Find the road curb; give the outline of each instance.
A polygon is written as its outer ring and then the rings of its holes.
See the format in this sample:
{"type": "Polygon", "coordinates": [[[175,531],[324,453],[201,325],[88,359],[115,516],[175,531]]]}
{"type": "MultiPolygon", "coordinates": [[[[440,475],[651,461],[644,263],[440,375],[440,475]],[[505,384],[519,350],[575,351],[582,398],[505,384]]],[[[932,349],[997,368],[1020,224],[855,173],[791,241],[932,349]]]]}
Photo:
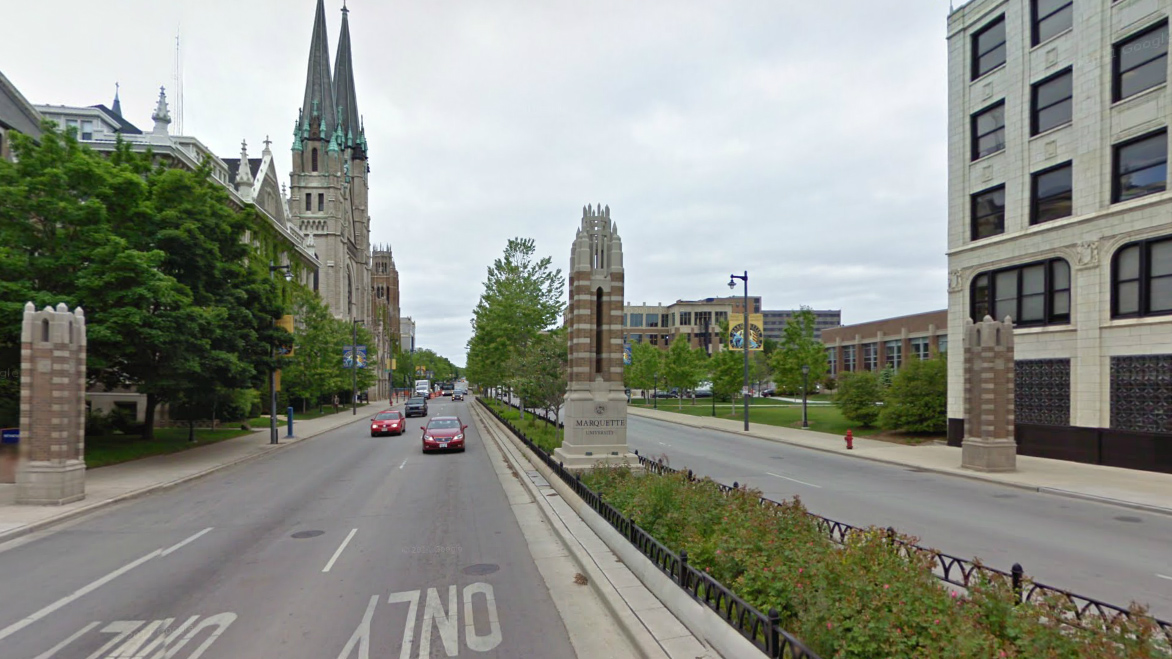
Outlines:
{"type": "MultiPolygon", "coordinates": [[[[584,549],[566,536],[572,535],[533,482],[525,476],[519,476],[518,480],[533,499],[546,522],[569,554],[572,561],[588,578],[589,584],[624,635],[640,655],[646,659],[661,659],[669,657],[667,653],[617,591],[595,562],[581,555],[584,549]],[[602,584],[610,584],[610,589],[604,589],[602,584]]],[[[505,462],[518,471],[539,470],[505,428],[476,405],[473,415],[486,435],[495,443],[505,462]],[[502,445],[502,441],[507,441],[529,465],[513,464],[517,459],[502,445]]]]}
{"type": "Polygon", "coordinates": [[[1075,492],[1058,488],[1017,483],[1003,480],[977,472],[965,473],[929,466],[921,466],[886,458],[857,453],[846,449],[811,445],[768,436],[751,431],[745,432],[734,432],[697,422],[689,422],[685,420],[666,419],[641,413],[641,408],[629,408],[630,413],[646,419],[701,429],[734,434],[816,451],[934,473],[1004,486],[1027,491],[1107,504],[1163,515],[1172,516],[1172,508],[1168,508],[1146,504],[1075,492]]]}
{"type": "Polygon", "coordinates": [[[285,444],[278,444],[276,448],[262,451],[211,467],[202,471],[165,482],[151,485],[107,499],[102,500],[59,515],[0,533],[0,544],[67,522],[97,511],[103,508],[175,487],[204,477],[221,470],[265,457],[271,456],[283,449],[301,445],[326,433],[366,419],[361,417],[333,427],[323,429],[285,444]]]}

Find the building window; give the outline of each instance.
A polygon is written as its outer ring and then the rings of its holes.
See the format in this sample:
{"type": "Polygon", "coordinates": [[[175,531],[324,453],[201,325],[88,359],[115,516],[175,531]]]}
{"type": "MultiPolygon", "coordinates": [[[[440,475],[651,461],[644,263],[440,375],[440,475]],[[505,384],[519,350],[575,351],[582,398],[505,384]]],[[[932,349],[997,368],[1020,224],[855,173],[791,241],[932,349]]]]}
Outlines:
{"type": "Polygon", "coordinates": [[[1072,27],[1073,21],[1073,0],[1033,0],[1032,5],[1033,39],[1032,44],[1036,46],[1072,27]]]}
{"type": "Polygon", "coordinates": [[[630,314],[630,327],[643,327],[643,314],[630,314]]]}
{"type": "Polygon", "coordinates": [[[1172,236],[1128,244],[1116,252],[1112,268],[1112,317],[1118,318],[1150,316],[1172,314],[1172,236]]]}
{"type": "Polygon", "coordinates": [[[320,212],[324,211],[325,202],[324,193],[318,193],[317,200],[318,200],[317,209],[320,212]]]}
{"type": "Polygon", "coordinates": [[[1004,185],[977,193],[972,196],[972,226],[971,230],[972,240],[976,240],[986,238],[1004,233],[1005,193],[1005,187],[1004,185]]]}
{"type": "Polygon", "coordinates": [[[948,335],[937,335],[937,352],[942,354],[947,353],[948,347],[948,335]]]}
{"type": "Polygon", "coordinates": [[[81,123],[81,140],[93,140],[93,134],[94,122],[91,120],[83,120],[81,123]]]}
{"type": "Polygon", "coordinates": [[[1118,101],[1159,85],[1165,83],[1167,77],[1168,25],[1165,21],[1115,45],[1113,62],[1114,68],[1114,100],[1118,101]]]}
{"type": "Polygon", "coordinates": [[[643,343],[643,334],[630,334],[629,337],[629,343],[643,343]]]}
{"type": "Polygon", "coordinates": [[[902,340],[885,341],[885,355],[886,359],[885,364],[897,370],[899,369],[902,363],[902,340]]]}
{"type": "Polygon", "coordinates": [[[843,370],[846,372],[854,372],[856,369],[856,345],[843,346],[843,370]]]}
{"type": "Polygon", "coordinates": [[[837,375],[837,350],[834,346],[827,349],[828,369],[828,374],[832,376],[837,375]]]}
{"type": "Polygon", "coordinates": [[[648,334],[650,345],[657,346],[658,344],[658,339],[659,335],[655,334],[648,334]]]}
{"type": "Polygon", "coordinates": [[[666,328],[672,326],[672,318],[675,314],[669,314],[665,313],[661,315],[660,326],[666,328]]]}
{"type": "Polygon", "coordinates": [[[305,211],[312,211],[312,194],[306,192],[305,199],[305,211]]]}
{"type": "Polygon", "coordinates": [[[1005,105],[1003,100],[979,112],[972,116],[972,159],[975,160],[1003,150],[1005,146],[1005,105]]]}
{"type": "Polygon", "coordinates": [[[647,314],[646,319],[647,327],[659,327],[659,314],[647,314]]]}
{"type": "MultiPolygon", "coordinates": [[[[719,311],[715,313],[716,322],[719,323],[723,322],[727,322],[728,318],[728,312],[719,311]]],[[[707,314],[711,312],[703,312],[707,314]]]]}
{"type": "Polygon", "coordinates": [[[1068,69],[1032,85],[1031,108],[1031,134],[1036,135],[1071,122],[1073,103],[1073,71],[1068,69]]]}
{"type": "Polygon", "coordinates": [[[1006,38],[1004,14],[985,26],[973,35],[973,65],[972,78],[976,79],[1004,64],[1006,60],[1006,38]]]}
{"type": "Polygon", "coordinates": [[[988,315],[999,321],[1009,316],[1017,326],[1039,326],[1053,324],[1065,324],[1070,322],[1071,284],[1069,264],[1063,259],[1052,259],[979,274],[973,281],[971,295],[971,316],[978,323],[988,315]]]}
{"type": "Polygon", "coordinates": [[[1033,174],[1031,196],[1031,225],[1067,217],[1072,215],[1072,163],[1068,162],[1061,165],[1033,174]]]}
{"type": "Polygon", "coordinates": [[[910,346],[912,354],[919,360],[927,360],[930,356],[929,339],[926,337],[910,339],[910,346]]]}
{"type": "Polygon", "coordinates": [[[317,172],[319,168],[318,161],[318,149],[314,147],[311,151],[311,172],[317,172]]]}
{"type": "Polygon", "coordinates": [[[878,345],[875,343],[863,344],[863,369],[867,371],[874,371],[878,369],[878,345]]]}
{"type": "Polygon", "coordinates": [[[691,312],[679,312],[679,322],[680,326],[689,326],[692,324],[691,317],[691,312]]]}
{"type": "Polygon", "coordinates": [[[1115,146],[1113,169],[1113,202],[1121,202],[1164,191],[1166,187],[1167,173],[1167,134],[1165,129],[1156,133],[1141,137],[1115,146]]]}

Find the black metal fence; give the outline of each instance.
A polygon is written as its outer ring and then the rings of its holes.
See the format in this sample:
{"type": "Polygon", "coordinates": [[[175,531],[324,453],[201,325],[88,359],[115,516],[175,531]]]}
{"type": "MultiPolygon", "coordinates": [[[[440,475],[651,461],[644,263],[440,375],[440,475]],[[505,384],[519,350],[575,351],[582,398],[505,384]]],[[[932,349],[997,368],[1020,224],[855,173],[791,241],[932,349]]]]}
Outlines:
{"type": "MultiPolygon", "coordinates": [[[[493,409],[478,399],[478,403],[504,425],[529,448],[585,502],[678,585],[719,615],[743,636],[769,657],[783,659],[820,659],[817,655],[780,626],[778,612],[771,609],[768,614],[760,612],[705,572],[689,565],[686,549],[677,554],[639,527],[633,519],[623,516],[619,510],[602,500],[601,496],[582,482],[579,475],[572,473],[493,409]]],[[[667,468],[652,462],[652,469],[667,468]]]]}
{"type": "MultiPolygon", "coordinates": [[[[1052,608],[1054,599],[1067,603],[1068,608],[1058,613],[1070,624],[1078,625],[1088,616],[1096,616],[1110,623],[1134,618],[1138,615],[1126,608],[1025,578],[1022,565],[1016,562],[1008,572],[908,542],[898,537],[896,531],[890,527],[886,530],[891,541],[906,558],[914,555],[927,556],[932,560],[933,574],[942,581],[968,590],[980,579],[1003,579],[1012,586],[1019,603],[1045,603],[1052,608]]],[[[827,518],[807,511],[819,530],[837,544],[844,544],[850,535],[865,533],[866,529],[827,518]]],[[[686,472],[690,480],[695,478],[691,470],[674,469],[658,460],[639,455],[637,449],[635,453],[645,470],[662,475],[686,472]]],[[[1159,627],[1168,643],[1172,644],[1172,622],[1145,615],[1159,627]]],[[[735,481],[732,486],[716,483],[720,490],[726,494],[741,487],[735,481]]],[[[780,506],[779,502],[761,496],[761,505],[780,506]]]]}

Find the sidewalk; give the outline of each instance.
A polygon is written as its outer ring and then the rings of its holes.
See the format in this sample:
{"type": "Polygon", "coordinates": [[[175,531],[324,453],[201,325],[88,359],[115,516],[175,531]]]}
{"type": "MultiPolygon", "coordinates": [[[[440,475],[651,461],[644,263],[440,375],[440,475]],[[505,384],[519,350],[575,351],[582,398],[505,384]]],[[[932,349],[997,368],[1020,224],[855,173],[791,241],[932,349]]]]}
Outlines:
{"type": "Polygon", "coordinates": [[[1017,471],[1006,473],[985,473],[961,469],[961,448],[935,444],[912,446],[864,438],[854,438],[854,450],[846,450],[844,437],[807,430],[752,423],[747,434],[743,429],[743,421],[705,417],[631,407],[629,414],[694,427],[722,431],[880,462],[1001,484],[1039,492],[1099,501],[1157,513],[1172,514],[1172,474],[1166,474],[1019,455],[1017,459],[1017,471]]]}
{"type": "Polygon", "coordinates": [[[279,424],[279,445],[270,444],[270,428],[265,427],[243,436],[172,454],[155,456],[86,471],[86,497],[81,501],[61,506],[32,506],[15,504],[16,484],[0,484],[0,543],[120,501],[171,487],[203,476],[223,468],[261,457],[348,424],[367,421],[374,413],[387,407],[387,401],[373,401],[368,405],[359,408],[356,416],[349,410],[311,420],[299,421],[294,416],[294,439],[287,438],[287,425],[279,424]]]}

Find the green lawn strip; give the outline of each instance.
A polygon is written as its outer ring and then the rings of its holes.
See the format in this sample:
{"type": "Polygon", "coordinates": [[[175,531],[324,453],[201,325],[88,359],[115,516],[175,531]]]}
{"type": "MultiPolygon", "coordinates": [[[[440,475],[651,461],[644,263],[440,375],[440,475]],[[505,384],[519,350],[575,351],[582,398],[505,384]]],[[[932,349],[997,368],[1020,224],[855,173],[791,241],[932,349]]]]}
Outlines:
{"type": "Polygon", "coordinates": [[[822,657],[869,659],[876,657],[920,657],[928,659],[986,659],[991,657],[1136,658],[1158,657],[1159,632],[1149,618],[1098,624],[1093,620],[1078,629],[1056,623],[1070,607],[1058,601],[1015,606],[1012,586],[1002,580],[977,582],[966,596],[950,590],[931,574],[932,558],[917,554],[908,559],[893,550],[884,530],[876,528],[849,538],[844,546],[835,545],[816,526],[798,499],[776,507],[759,505],[760,491],[742,490],[725,496],[711,480],[690,481],[682,474],[633,476],[628,469],[597,469],[585,476],[582,481],[672,551],[688,550],[689,564],[705,572],[764,613],[776,608],[783,628],[800,638],[822,657]]]}
{"type": "Polygon", "coordinates": [[[520,413],[517,409],[490,398],[480,398],[483,402],[491,407],[503,418],[519,429],[536,444],[549,453],[561,446],[561,433],[555,426],[527,412],[524,420],[520,420],[520,413]]]}
{"type": "MultiPolygon", "coordinates": [[[[844,418],[837,407],[831,405],[807,406],[807,412],[810,430],[843,436],[849,428],[857,438],[879,434],[881,430],[877,428],[860,427],[844,418]]],[[[785,427],[800,428],[802,419],[801,405],[758,405],[750,405],[750,422],[785,427]]],[[[693,416],[712,417],[712,409],[711,402],[705,405],[698,404],[692,407],[686,400],[681,407],[673,401],[660,400],[658,407],[659,411],[687,414],[693,416]]],[[[737,420],[743,419],[743,407],[731,407],[726,403],[717,403],[717,418],[737,420]]],[[[650,404],[633,404],[633,406],[651,408],[650,404]]]]}
{"type": "Polygon", "coordinates": [[[103,436],[87,437],[85,444],[85,461],[88,469],[92,469],[157,455],[170,454],[250,434],[251,431],[237,429],[196,429],[195,442],[188,442],[188,428],[174,427],[176,428],[155,428],[155,439],[145,440],[137,435],[112,434],[103,436]]]}

